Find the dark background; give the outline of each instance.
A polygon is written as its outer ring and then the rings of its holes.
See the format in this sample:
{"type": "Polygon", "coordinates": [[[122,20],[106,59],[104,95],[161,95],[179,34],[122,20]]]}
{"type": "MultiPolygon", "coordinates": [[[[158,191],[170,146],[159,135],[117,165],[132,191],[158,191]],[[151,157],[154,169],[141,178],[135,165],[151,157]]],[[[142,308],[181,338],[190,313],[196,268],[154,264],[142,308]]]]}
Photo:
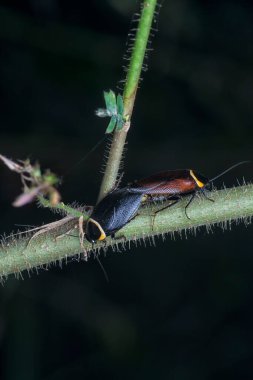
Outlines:
{"type": "MultiPolygon", "coordinates": [[[[208,235],[205,229],[195,237],[189,235],[187,239],[166,240],[156,239],[156,247],[133,247],[125,253],[109,253],[101,259],[109,277],[108,284],[96,260],[87,263],[74,262],[29,276],[25,272],[23,281],[10,278],[0,290],[0,378],[25,380],[92,379],[100,378],[119,379],[253,379],[253,278],[252,226],[239,225],[225,232],[218,228],[208,235]]],[[[61,190],[64,201],[94,204],[99,188],[105,145],[101,147],[79,166],[73,167],[103,135],[107,121],[94,116],[94,109],[103,106],[103,90],[116,89],[118,82],[124,78],[122,58],[133,12],[138,8],[135,1],[109,0],[87,2],[47,0],[14,1],[0,0],[0,152],[9,157],[38,159],[43,168],[50,168],[64,178],[61,190]]],[[[165,0],[159,16],[159,31],[152,44],[154,49],[148,60],[149,71],[144,73],[141,87],[138,93],[124,163],[125,180],[132,180],[165,169],[192,167],[210,178],[239,160],[252,159],[253,113],[253,6],[247,1],[165,0]]],[[[1,232],[8,233],[16,229],[15,224],[39,225],[56,219],[48,210],[37,209],[35,204],[16,210],[10,204],[20,191],[19,177],[0,165],[1,232]]],[[[245,165],[228,174],[216,185],[234,185],[237,179],[252,179],[252,165],[245,165]]]]}

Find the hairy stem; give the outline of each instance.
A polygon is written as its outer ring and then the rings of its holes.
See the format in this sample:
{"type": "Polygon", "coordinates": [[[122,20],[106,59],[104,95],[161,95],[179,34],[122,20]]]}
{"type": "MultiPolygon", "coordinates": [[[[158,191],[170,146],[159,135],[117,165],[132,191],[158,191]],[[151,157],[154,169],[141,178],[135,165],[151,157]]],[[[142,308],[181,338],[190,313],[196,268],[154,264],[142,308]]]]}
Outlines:
{"type": "Polygon", "coordinates": [[[56,205],[52,205],[50,201],[46,199],[42,196],[37,196],[39,206],[41,206],[45,208],[48,208],[55,212],[56,211],[62,212],[65,215],[70,215],[74,217],[81,217],[81,215],[85,221],[89,218],[90,213],[87,212],[88,208],[91,211],[93,207],[89,206],[79,207],[79,209],[73,207],[65,204],[61,202],[56,205]]]}
{"type": "MultiPolygon", "coordinates": [[[[212,226],[218,224],[224,229],[233,222],[243,221],[249,223],[253,214],[253,185],[245,185],[240,187],[210,192],[209,197],[215,201],[211,202],[203,196],[196,197],[187,211],[190,219],[185,216],[185,206],[190,198],[187,198],[181,201],[176,205],[162,211],[154,216],[154,212],[165,206],[145,207],[140,209],[139,215],[116,234],[116,239],[106,238],[106,244],[98,243],[95,248],[99,251],[100,249],[104,250],[111,246],[112,248],[119,243],[125,244],[138,239],[149,239],[155,235],[170,234],[194,231],[201,226],[206,226],[207,230],[212,226]]],[[[78,223],[78,218],[72,217],[66,217],[58,222],[52,223],[39,230],[32,237],[17,238],[14,236],[2,241],[0,252],[0,276],[3,278],[12,273],[17,274],[24,270],[30,271],[33,268],[44,267],[58,261],[60,262],[79,254],[82,250],[80,244],[77,227],[78,223]]],[[[85,240],[84,247],[88,253],[94,252],[92,245],[85,240]]]]}
{"type": "Polygon", "coordinates": [[[136,34],[130,62],[127,72],[123,95],[124,111],[124,115],[127,121],[121,130],[115,131],[110,149],[109,155],[105,171],[100,189],[98,200],[99,201],[114,187],[116,182],[126,138],[129,128],[139,81],[148,40],[155,12],[157,0],[143,0],[141,14],[136,34]]]}

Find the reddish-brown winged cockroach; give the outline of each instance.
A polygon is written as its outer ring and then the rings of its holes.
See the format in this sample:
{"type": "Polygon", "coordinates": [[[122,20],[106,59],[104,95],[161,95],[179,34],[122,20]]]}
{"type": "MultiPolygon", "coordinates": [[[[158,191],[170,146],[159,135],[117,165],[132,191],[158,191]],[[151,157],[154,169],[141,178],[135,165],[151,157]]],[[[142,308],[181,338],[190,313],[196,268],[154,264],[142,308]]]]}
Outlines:
{"type": "Polygon", "coordinates": [[[172,170],[164,171],[136,181],[123,188],[114,189],[100,201],[95,207],[92,213],[86,223],[85,234],[87,240],[93,243],[105,240],[107,236],[112,236],[134,218],[137,214],[140,207],[145,204],[171,199],[172,203],[162,209],[173,205],[186,195],[192,195],[189,200],[185,208],[186,216],[189,218],[186,211],[196,194],[201,191],[207,197],[204,191],[215,180],[236,167],[250,161],[243,161],[232,166],[210,180],[192,169],[172,170]]]}
{"type": "Polygon", "coordinates": [[[192,169],[186,169],[170,170],[157,173],[129,184],[128,188],[131,193],[138,193],[147,195],[145,202],[150,203],[158,201],[169,200],[174,201],[169,205],[158,211],[158,212],[177,203],[179,200],[188,195],[192,195],[189,200],[189,201],[185,207],[185,212],[188,219],[190,219],[188,216],[186,211],[196,194],[200,192],[211,201],[213,199],[208,198],[205,192],[210,187],[211,183],[231,170],[240,165],[250,161],[242,161],[230,167],[218,175],[210,179],[192,169]]]}

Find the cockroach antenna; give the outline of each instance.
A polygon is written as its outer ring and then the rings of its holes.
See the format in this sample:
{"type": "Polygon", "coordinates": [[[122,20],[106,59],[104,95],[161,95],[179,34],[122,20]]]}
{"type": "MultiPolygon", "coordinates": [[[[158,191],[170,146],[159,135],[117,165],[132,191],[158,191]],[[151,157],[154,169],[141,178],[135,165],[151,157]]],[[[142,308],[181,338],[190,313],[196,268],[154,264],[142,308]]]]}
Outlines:
{"type": "Polygon", "coordinates": [[[209,182],[212,182],[221,177],[225,174],[229,172],[235,168],[241,165],[252,162],[248,160],[249,161],[242,161],[233,165],[225,170],[225,171],[222,172],[216,176],[209,180],[209,182]]]}

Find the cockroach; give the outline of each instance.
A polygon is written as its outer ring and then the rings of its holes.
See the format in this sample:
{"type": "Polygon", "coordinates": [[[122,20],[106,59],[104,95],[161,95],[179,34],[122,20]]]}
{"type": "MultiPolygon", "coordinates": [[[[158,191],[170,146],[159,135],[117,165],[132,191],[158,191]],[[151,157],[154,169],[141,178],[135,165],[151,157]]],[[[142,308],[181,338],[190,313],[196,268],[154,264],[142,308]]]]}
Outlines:
{"type": "Polygon", "coordinates": [[[186,169],[170,170],[157,173],[145,178],[133,182],[122,188],[116,188],[106,195],[94,208],[92,213],[86,223],[85,228],[85,235],[88,241],[92,243],[105,240],[109,236],[115,237],[113,235],[128,223],[137,215],[138,211],[142,205],[169,200],[173,201],[169,205],[157,211],[156,213],[179,202],[179,200],[186,196],[191,195],[190,199],[185,207],[185,213],[188,219],[190,219],[187,213],[187,209],[193,200],[197,193],[201,193],[212,202],[213,200],[207,197],[205,192],[215,180],[219,178],[236,167],[250,161],[242,161],[230,167],[218,175],[210,179],[192,169],[186,169]]]}

